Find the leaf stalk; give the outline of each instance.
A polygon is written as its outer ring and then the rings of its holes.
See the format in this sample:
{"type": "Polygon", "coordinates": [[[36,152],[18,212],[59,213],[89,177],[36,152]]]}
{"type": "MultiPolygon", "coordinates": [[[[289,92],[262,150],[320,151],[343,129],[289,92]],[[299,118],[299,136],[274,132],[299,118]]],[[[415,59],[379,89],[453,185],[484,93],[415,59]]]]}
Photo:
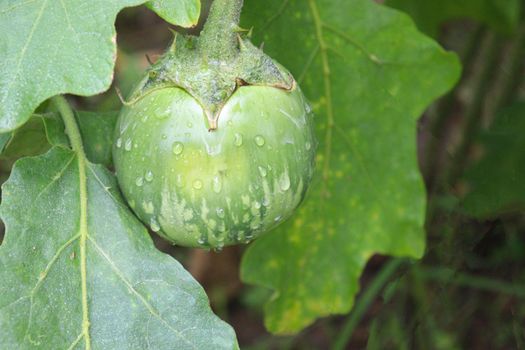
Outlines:
{"type": "Polygon", "coordinates": [[[72,149],[80,155],[85,157],[82,139],[73,111],[66,99],[62,95],[58,95],[52,98],[52,103],[57,109],[61,116],[65,126],[66,133],[68,136],[72,149]]]}
{"type": "Polygon", "coordinates": [[[77,154],[79,177],[79,188],[80,214],[79,212],[80,258],[81,290],[82,318],[82,328],[81,332],[84,338],[86,350],[91,350],[91,342],[89,330],[90,328],[87,285],[87,241],[88,235],[87,212],[88,208],[87,197],[87,178],[86,174],[87,162],[83,146],[81,134],[79,129],[72,109],[66,99],[63,96],[59,95],[52,98],[52,102],[59,112],[64,122],[67,135],[68,135],[73,151],[77,154]]]}

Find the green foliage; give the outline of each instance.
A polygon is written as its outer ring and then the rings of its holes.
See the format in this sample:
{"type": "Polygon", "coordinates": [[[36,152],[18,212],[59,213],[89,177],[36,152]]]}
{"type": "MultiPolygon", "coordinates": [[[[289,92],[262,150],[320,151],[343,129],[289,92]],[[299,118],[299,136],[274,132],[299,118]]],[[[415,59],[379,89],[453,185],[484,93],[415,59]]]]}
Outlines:
{"type": "Polygon", "coordinates": [[[0,154],[0,166],[2,170],[6,172],[10,171],[15,161],[24,157],[38,155],[44,153],[50,149],[52,145],[68,145],[68,141],[64,131],[63,123],[58,114],[52,113],[35,114],[21,127],[9,133],[3,134],[5,138],[6,142],[0,154]]]}
{"type": "MultiPolygon", "coordinates": [[[[113,23],[117,14],[122,8],[141,4],[145,0],[128,0],[108,1],[104,0],[88,1],[72,0],[56,1],[40,0],[15,2],[4,0],[0,3],[0,32],[5,34],[0,36],[0,53],[2,57],[0,83],[0,132],[5,132],[15,129],[27,121],[37,106],[46,99],[60,93],[70,93],[78,95],[92,95],[106,90],[111,84],[116,53],[116,35],[113,23]]],[[[190,3],[198,4],[197,0],[180,2],[188,6],[183,8],[180,4],[181,15],[171,19],[186,18],[195,20],[198,15],[193,12],[182,15],[191,8],[190,3]]],[[[163,9],[160,1],[154,8],[159,11],[163,9]]]]}
{"type": "Polygon", "coordinates": [[[447,0],[433,1],[411,0],[386,0],[385,4],[392,7],[403,11],[411,15],[421,30],[434,37],[437,36],[439,27],[443,22],[454,19],[471,18],[487,24],[499,31],[505,33],[509,33],[513,31],[518,24],[521,6],[520,0],[447,0]]]}
{"type": "MultiPolygon", "coordinates": [[[[0,214],[7,228],[0,250],[0,348],[113,349],[232,349],[239,348],[233,330],[213,314],[203,289],[177,261],[157,251],[143,226],[123,201],[112,167],[112,145],[117,112],[73,112],[53,98],[60,113],[43,101],[59,94],[93,95],[108,89],[112,81],[116,52],[115,16],[122,8],[142,4],[146,0],[84,1],[18,1],[0,0],[0,70],[0,179],[12,171],[3,187],[0,214]]],[[[249,246],[242,263],[242,279],[274,293],[265,307],[266,325],[274,333],[295,333],[323,316],[348,312],[353,306],[363,268],[374,253],[419,259],[425,251],[424,225],[426,198],[416,156],[416,121],[426,107],[455,84],[461,72],[457,58],[417,30],[408,16],[368,0],[247,0],[242,26],[253,29],[253,40],[258,44],[264,41],[266,52],[292,71],[305,95],[312,101],[319,144],[314,181],[304,203],[290,220],[249,246]]],[[[487,154],[466,176],[472,189],[473,213],[486,215],[523,201],[519,170],[511,166],[524,158],[512,150],[522,146],[519,131],[525,127],[518,117],[524,109],[522,104],[509,111],[482,140],[487,154]],[[489,167],[497,163],[499,171],[489,167]]],[[[388,4],[409,11],[424,31],[434,34],[442,20],[470,15],[506,33],[516,27],[519,1],[468,1],[428,3],[392,0],[388,4]]],[[[200,11],[199,0],[151,0],[146,5],[171,24],[190,27],[197,23],[200,11]]],[[[337,346],[342,347],[388,279],[397,271],[402,260],[393,260],[378,277],[344,328],[337,346]]],[[[254,77],[253,67],[260,67],[267,56],[254,55],[246,76],[239,77],[231,64],[218,65],[215,55],[186,62],[212,66],[229,78],[244,78],[231,82],[232,92],[254,77]]],[[[157,68],[148,75],[172,86],[179,76],[157,68]]],[[[211,76],[188,75],[206,91],[219,81],[211,76]]],[[[252,167],[232,185],[240,187],[262,170],[252,167]]],[[[237,41],[237,27],[230,43],[258,53],[247,41],[237,41]]],[[[140,140],[154,140],[153,149],[161,143],[163,129],[159,135],[140,135],[140,140]]],[[[212,31],[205,43],[211,46],[224,40],[212,31]]],[[[248,135],[255,141],[255,132],[266,125],[259,119],[248,135]]],[[[310,151],[314,141],[310,138],[297,141],[310,151]]],[[[289,127],[279,123],[280,129],[268,131],[268,139],[289,127]]],[[[395,322],[388,325],[402,336],[407,332],[395,322]]],[[[178,42],[190,48],[198,41],[187,40],[178,42]]],[[[240,163],[232,159],[217,158],[219,163],[240,163]]],[[[146,153],[129,164],[145,161],[146,153]]],[[[200,164],[210,159],[187,158],[200,164]]],[[[188,167],[181,172],[191,173],[198,166],[188,167]]],[[[296,108],[302,118],[309,111],[296,108]]],[[[207,130],[198,136],[212,139],[207,130]]],[[[242,156],[254,160],[254,151],[242,156]]]]}
{"type": "Polygon", "coordinates": [[[118,112],[76,112],[76,118],[82,137],[87,158],[94,163],[108,166],[112,165],[112,150],[114,130],[118,115],[118,112]]]}
{"type": "Polygon", "coordinates": [[[200,0],[152,0],[146,3],[146,6],[153,10],[161,17],[168,22],[184,27],[192,27],[196,25],[198,21],[201,9],[201,5],[200,0]]]}
{"type": "Polygon", "coordinates": [[[8,138],[5,146],[2,152],[2,160],[6,161],[11,160],[7,163],[10,163],[9,170],[13,162],[20,158],[40,154],[46,152],[50,147],[45,131],[45,125],[40,118],[31,118],[24,126],[11,133],[5,134],[8,138]]]}
{"type": "MultiPolygon", "coordinates": [[[[64,124],[59,114],[55,112],[51,112],[43,114],[35,114],[21,127],[10,133],[2,134],[4,145],[0,154],[0,167],[4,170],[9,170],[15,161],[24,157],[43,154],[53,146],[69,146],[69,142],[64,130],[64,124]]],[[[113,142],[113,134],[118,112],[92,112],[78,111],[75,116],[83,139],[86,155],[91,162],[108,166],[112,165],[111,149],[113,142]]]]}
{"type": "Polygon", "coordinates": [[[114,176],[100,166],[87,163],[82,154],[60,147],[56,147],[40,157],[20,159],[2,190],[1,214],[7,228],[7,235],[0,249],[0,342],[5,349],[24,348],[61,349],[91,348],[102,349],[136,348],[173,349],[199,348],[230,349],[236,347],[233,331],[212,314],[203,290],[175,260],[155,250],[146,231],[125,205],[120,196],[114,176]]]}
{"type": "Polygon", "coordinates": [[[493,217],[504,212],[519,212],[525,210],[525,185],[523,181],[525,177],[525,137],[525,103],[518,103],[498,114],[490,129],[482,132],[477,141],[483,154],[480,160],[469,169],[464,177],[469,192],[463,201],[463,206],[468,213],[479,218],[493,217]]]}
{"type": "Polygon", "coordinates": [[[245,9],[244,26],[254,26],[255,40],[265,41],[265,50],[292,71],[313,104],[320,143],[317,161],[317,176],[307,199],[296,215],[282,227],[253,243],[244,257],[241,274],[244,281],[272,288],[276,291],[266,308],[266,325],[273,332],[285,333],[296,332],[312,322],[317,317],[349,311],[358,288],[358,279],[369,257],[377,253],[420,258],[424,251],[424,227],[425,195],[416,160],[416,119],[431,101],[451,88],[458,78],[460,69],[456,56],[443,51],[437,44],[420,34],[406,16],[366,0],[334,1],[276,1],[248,2],[245,9]],[[302,28],[295,32],[289,28],[302,28]]]}

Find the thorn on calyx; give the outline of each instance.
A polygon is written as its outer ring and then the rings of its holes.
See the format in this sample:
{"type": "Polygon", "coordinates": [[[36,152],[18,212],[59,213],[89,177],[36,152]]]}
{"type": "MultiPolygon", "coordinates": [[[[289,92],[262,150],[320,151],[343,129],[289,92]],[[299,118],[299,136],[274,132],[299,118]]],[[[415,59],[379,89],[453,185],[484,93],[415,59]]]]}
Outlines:
{"type": "Polygon", "coordinates": [[[239,26],[235,26],[233,30],[234,32],[239,33],[250,33],[251,31],[251,29],[246,29],[239,26]]]}
{"type": "Polygon", "coordinates": [[[150,65],[153,65],[154,64],[151,59],[149,55],[147,54],[145,54],[146,59],[150,65]]]}
{"type": "Polygon", "coordinates": [[[238,88],[242,86],[245,86],[250,85],[250,84],[241,78],[239,78],[239,77],[235,79],[237,89],[238,88]]]}
{"type": "Polygon", "coordinates": [[[126,101],[122,95],[120,89],[117,87],[115,87],[115,90],[119,99],[124,106],[131,106],[139,100],[143,96],[139,96],[138,98],[133,99],[129,101],[126,101]]]}
{"type": "Polygon", "coordinates": [[[239,45],[239,47],[241,51],[246,51],[247,48],[242,38],[239,34],[237,34],[237,38],[239,45]]]}
{"type": "Polygon", "coordinates": [[[168,28],[171,32],[173,35],[173,39],[171,44],[169,48],[169,52],[170,51],[174,53],[175,53],[176,49],[177,38],[179,33],[174,30],[173,29],[168,27],[168,28]]]}
{"type": "Polygon", "coordinates": [[[119,88],[117,87],[115,87],[115,90],[117,95],[119,99],[123,105],[128,106],[129,104],[123,97],[121,93],[119,88]]]}

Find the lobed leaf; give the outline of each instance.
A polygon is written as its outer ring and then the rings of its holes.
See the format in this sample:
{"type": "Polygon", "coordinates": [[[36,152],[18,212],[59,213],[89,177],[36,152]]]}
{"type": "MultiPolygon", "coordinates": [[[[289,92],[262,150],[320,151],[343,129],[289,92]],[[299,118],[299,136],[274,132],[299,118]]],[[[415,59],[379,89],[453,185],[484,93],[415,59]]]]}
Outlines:
{"type": "Polygon", "coordinates": [[[446,52],[430,39],[419,33],[406,15],[366,0],[274,0],[246,2],[243,27],[254,26],[255,40],[264,41],[266,51],[294,73],[305,93],[311,99],[317,118],[317,132],[320,142],[317,159],[317,173],[307,199],[294,217],[281,227],[256,241],[248,249],[243,260],[241,272],[243,281],[272,288],[275,292],[266,306],[266,326],[275,333],[296,333],[319,317],[351,310],[358,287],[358,280],[368,259],[375,253],[420,258],[424,251],[425,193],[416,158],[416,122],[423,110],[430,102],[450,89],[459,78],[460,66],[455,55],[446,52]]]}
{"type": "Polygon", "coordinates": [[[234,331],[212,313],[203,290],[177,261],[155,249],[147,232],[125,205],[118,191],[117,183],[112,174],[102,167],[89,163],[72,151],[61,147],[55,147],[42,156],[21,159],[17,162],[9,179],[2,187],[3,197],[0,212],[8,230],[0,250],[0,346],[4,349],[38,348],[43,349],[227,349],[237,348],[234,331]]]}
{"type": "MultiPolygon", "coordinates": [[[[22,1],[0,0],[0,57],[0,73],[0,134],[17,128],[26,122],[39,104],[54,95],[68,93],[85,96],[96,94],[106,90],[111,85],[116,54],[116,35],[113,23],[117,14],[122,8],[141,4],[146,0],[95,0],[91,1],[71,0],[26,0],[22,1]]],[[[168,19],[174,24],[186,25],[177,21],[197,21],[198,0],[181,1],[168,4],[158,0],[154,9],[162,14],[169,10],[171,14],[168,19]]]]}

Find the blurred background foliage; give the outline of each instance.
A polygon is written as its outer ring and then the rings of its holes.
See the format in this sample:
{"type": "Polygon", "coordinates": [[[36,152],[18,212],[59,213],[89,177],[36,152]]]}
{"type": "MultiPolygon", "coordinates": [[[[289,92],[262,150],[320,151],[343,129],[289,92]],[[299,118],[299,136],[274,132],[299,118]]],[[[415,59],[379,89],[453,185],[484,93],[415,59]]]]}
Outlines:
{"type": "MultiPolygon", "coordinates": [[[[240,345],[244,349],[525,349],[525,90],[524,85],[525,55],[525,3],[521,0],[389,0],[380,2],[409,14],[420,30],[439,41],[442,46],[459,54],[464,68],[461,81],[452,92],[432,105],[420,119],[418,130],[420,168],[425,179],[428,194],[427,229],[427,253],[422,261],[410,261],[377,256],[370,261],[361,279],[362,288],[351,314],[321,319],[294,337],[273,336],[265,330],[262,321],[262,307],[269,294],[266,290],[243,285],[238,276],[240,258],[244,247],[230,247],[219,253],[173,247],[159,238],[155,238],[158,248],[176,257],[205,287],[215,311],[236,329],[240,345]]],[[[94,97],[74,99],[78,109],[109,112],[101,116],[112,118],[121,105],[116,88],[126,97],[151,61],[155,61],[172,39],[169,25],[144,6],[124,10],[117,19],[118,51],[114,86],[105,93],[94,97]]],[[[5,179],[14,161],[22,156],[39,154],[49,149],[48,137],[57,122],[53,115],[37,115],[13,135],[2,135],[0,146],[6,150],[0,160],[1,181],[5,179]]],[[[100,143],[111,142],[107,124],[101,123],[100,143]]],[[[109,154],[98,154],[95,148],[89,152],[100,161],[109,165],[109,154]]],[[[203,6],[205,12],[209,5],[205,0],[203,6]]],[[[189,31],[199,33],[199,26],[189,31]]]]}

